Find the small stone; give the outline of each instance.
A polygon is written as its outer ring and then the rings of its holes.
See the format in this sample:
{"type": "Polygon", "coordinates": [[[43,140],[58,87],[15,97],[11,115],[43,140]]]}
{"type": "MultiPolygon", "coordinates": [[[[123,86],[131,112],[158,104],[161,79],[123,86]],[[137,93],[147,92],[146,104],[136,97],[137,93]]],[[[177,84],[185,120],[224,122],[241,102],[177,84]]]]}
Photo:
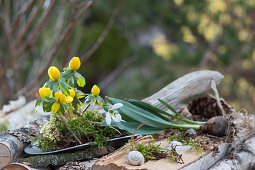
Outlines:
{"type": "Polygon", "coordinates": [[[182,145],[182,143],[177,141],[172,141],[170,144],[168,149],[171,150],[173,149],[171,148],[175,148],[175,150],[176,152],[187,151],[191,149],[193,147],[189,145],[182,145]]]}
{"type": "Polygon", "coordinates": [[[197,133],[194,129],[190,128],[191,129],[187,129],[186,133],[189,135],[197,135],[197,133]]]}

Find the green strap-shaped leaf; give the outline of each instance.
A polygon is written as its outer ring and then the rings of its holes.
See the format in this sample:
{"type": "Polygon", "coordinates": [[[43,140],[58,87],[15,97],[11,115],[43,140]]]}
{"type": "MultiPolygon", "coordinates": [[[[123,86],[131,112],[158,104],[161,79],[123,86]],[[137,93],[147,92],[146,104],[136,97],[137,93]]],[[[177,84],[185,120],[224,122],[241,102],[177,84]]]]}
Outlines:
{"type": "Polygon", "coordinates": [[[204,123],[200,122],[198,122],[196,121],[190,120],[181,115],[172,107],[167,103],[164,101],[160,99],[158,99],[159,101],[160,102],[165,106],[175,113],[177,115],[180,117],[181,117],[182,121],[193,124],[200,124],[200,125],[204,123]]]}
{"type": "MultiPolygon", "coordinates": [[[[140,124],[139,123],[129,122],[120,121],[122,122],[116,122],[113,120],[112,119],[111,126],[117,127],[130,133],[133,134],[135,130],[140,124]]],[[[136,134],[139,134],[146,135],[158,133],[166,129],[162,128],[156,128],[145,125],[143,125],[143,126],[139,128],[136,132],[136,134]]],[[[105,121],[102,124],[102,126],[108,126],[105,121]]]]}
{"type": "MultiPolygon", "coordinates": [[[[163,111],[151,105],[136,99],[130,99],[127,101],[134,105],[141,108],[146,110],[163,119],[170,122],[174,123],[178,123],[180,122],[176,122],[160,114],[160,113],[158,113],[163,111]]],[[[166,112],[161,113],[165,115],[167,116],[171,116],[171,117],[173,116],[166,112]]]]}
{"type": "Polygon", "coordinates": [[[128,115],[127,116],[137,120],[138,122],[142,123],[146,123],[146,125],[153,127],[157,127],[166,128],[174,124],[169,122],[168,122],[153,114],[147,111],[136,106],[119,99],[118,99],[107,97],[107,99],[111,104],[122,103],[123,105],[124,106],[118,109],[122,114],[128,115]]]}
{"type": "Polygon", "coordinates": [[[123,118],[124,116],[125,115],[131,118],[131,119],[135,119],[137,122],[142,123],[146,123],[146,125],[151,127],[158,128],[162,128],[162,129],[174,127],[177,128],[190,128],[199,129],[200,127],[200,125],[194,124],[176,123],[169,122],[149,112],[130,103],[128,103],[122,100],[114,98],[106,97],[106,98],[111,104],[122,103],[123,105],[124,106],[118,109],[123,118]]]}

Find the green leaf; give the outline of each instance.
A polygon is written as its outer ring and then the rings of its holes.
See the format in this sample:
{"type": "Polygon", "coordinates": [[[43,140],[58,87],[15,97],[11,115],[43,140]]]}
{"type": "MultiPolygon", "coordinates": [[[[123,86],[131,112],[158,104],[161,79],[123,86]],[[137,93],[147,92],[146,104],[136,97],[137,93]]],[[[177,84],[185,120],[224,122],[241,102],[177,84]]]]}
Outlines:
{"type": "MultiPolygon", "coordinates": [[[[126,131],[132,134],[133,134],[135,129],[140,125],[139,123],[129,122],[120,121],[122,122],[116,122],[113,120],[112,119],[111,126],[118,127],[121,129],[126,131]]],[[[146,135],[158,133],[166,129],[167,128],[159,128],[151,127],[149,126],[145,125],[143,126],[136,131],[136,134],[139,134],[146,135]]],[[[102,124],[102,126],[108,126],[105,121],[102,124]]]]}
{"type": "Polygon", "coordinates": [[[124,106],[118,109],[120,112],[121,113],[131,118],[135,119],[139,122],[142,123],[146,123],[146,125],[153,127],[169,128],[173,123],[168,122],[161,118],[147,111],[136,106],[126,102],[119,99],[118,99],[107,97],[107,99],[111,104],[122,103],[123,105],[124,106]]]}
{"type": "Polygon", "coordinates": [[[36,102],[35,107],[39,106],[42,101],[41,99],[37,99],[36,102]]]}
{"type": "MultiPolygon", "coordinates": [[[[129,99],[131,100],[127,100],[131,103],[137,106],[145,109],[146,110],[150,111],[152,113],[157,113],[156,115],[160,117],[163,117],[158,115],[160,113],[173,118],[184,122],[195,124],[198,124],[193,122],[195,121],[193,121],[188,119],[182,116],[183,117],[178,117],[162,110],[151,105],[141,101],[134,99],[129,99]]],[[[175,122],[174,123],[182,124],[183,123],[175,122]]],[[[169,119],[170,122],[174,122],[173,121],[169,119]]],[[[180,114],[178,113],[176,114],[178,115],[180,114]]],[[[172,109],[174,110],[173,107],[172,109]]],[[[176,113],[176,111],[174,112],[176,113]]]]}
{"type": "Polygon", "coordinates": [[[53,98],[51,98],[46,96],[40,99],[43,101],[46,102],[54,103],[56,100],[53,98]]]}
{"type": "Polygon", "coordinates": [[[91,97],[91,102],[90,100],[91,105],[93,105],[94,106],[96,102],[96,98],[95,97],[91,97]]]}
{"type": "Polygon", "coordinates": [[[55,82],[52,80],[47,81],[44,85],[47,89],[48,88],[52,89],[53,85],[51,85],[55,82]]]}
{"type": "Polygon", "coordinates": [[[75,93],[77,98],[81,98],[85,97],[86,94],[84,93],[80,90],[76,90],[75,93]]]}
{"type": "Polygon", "coordinates": [[[109,106],[109,105],[102,105],[103,108],[107,113],[110,107],[109,106]]]}
{"type": "MultiPolygon", "coordinates": [[[[151,127],[158,128],[162,128],[162,129],[174,127],[177,128],[188,128],[199,129],[200,127],[200,125],[190,124],[178,123],[174,123],[166,121],[163,119],[155,115],[148,111],[138,107],[130,103],[128,103],[119,99],[114,98],[106,97],[107,101],[108,101],[112,104],[121,103],[123,104],[123,107],[119,108],[118,110],[121,115],[123,120],[125,120],[125,117],[126,116],[130,118],[135,120],[137,122],[142,123],[146,123],[146,125],[151,127]]],[[[130,121],[128,120],[126,120],[126,121],[130,121]]]]}
{"type": "Polygon", "coordinates": [[[61,78],[65,80],[67,80],[73,76],[74,75],[74,71],[72,71],[68,69],[66,69],[66,71],[65,69],[63,73],[61,73],[61,78]]]}
{"type": "Polygon", "coordinates": [[[60,103],[60,106],[59,111],[62,113],[66,112],[65,111],[65,106],[64,108],[63,103],[60,103]]]}
{"type": "Polygon", "coordinates": [[[59,79],[58,81],[61,91],[66,95],[70,94],[69,93],[69,92],[68,88],[72,88],[69,84],[62,79],[59,79]]]}
{"type": "Polygon", "coordinates": [[[171,115],[170,114],[159,109],[147,103],[143,102],[139,100],[133,99],[129,99],[128,102],[130,102],[132,104],[136,105],[136,106],[146,110],[163,119],[170,122],[177,123],[179,123],[172,120],[168,119],[170,118],[165,117],[159,113],[157,112],[160,112],[165,115],[168,116],[173,116],[171,115]]]}
{"type": "Polygon", "coordinates": [[[74,77],[73,76],[70,78],[68,83],[73,87],[74,87],[74,77]]]}
{"type": "Polygon", "coordinates": [[[76,81],[79,87],[84,87],[86,83],[85,80],[85,79],[82,75],[75,71],[74,74],[74,75],[76,79],[76,81]]]}
{"type": "Polygon", "coordinates": [[[55,83],[54,81],[52,86],[54,86],[52,88],[54,96],[56,94],[54,93],[58,91],[58,88],[59,84],[57,80],[55,83]]]}
{"type": "Polygon", "coordinates": [[[45,102],[43,102],[43,111],[46,112],[50,112],[51,110],[51,106],[52,108],[53,103],[45,102]]]}
{"type": "Polygon", "coordinates": [[[103,105],[104,101],[99,95],[96,97],[97,104],[98,103],[101,107],[103,105]]]}
{"type": "Polygon", "coordinates": [[[200,124],[201,126],[202,122],[193,121],[188,119],[181,115],[172,107],[167,103],[164,101],[160,99],[158,99],[159,101],[160,102],[165,106],[171,110],[173,112],[180,117],[181,117],[181,120],[188,123],[196,124],[200,124]]]}

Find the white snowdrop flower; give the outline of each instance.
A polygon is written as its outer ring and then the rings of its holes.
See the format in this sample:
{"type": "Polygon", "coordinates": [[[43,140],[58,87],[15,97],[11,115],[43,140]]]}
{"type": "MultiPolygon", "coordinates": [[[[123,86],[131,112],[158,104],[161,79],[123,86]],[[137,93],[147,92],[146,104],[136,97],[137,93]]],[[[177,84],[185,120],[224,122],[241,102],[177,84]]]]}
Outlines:
{"type": "Polygon", "coordinates": [[[111,122],[111,118],[112,119],[117,122],[123,121],[122,120],[121,115],[119,113],[116,109],[117,109],[123,106],[123,104],[119,103],[114,104],[111,108],[110,108],[106,114],[106,122],[110,127],[111,122]]]}

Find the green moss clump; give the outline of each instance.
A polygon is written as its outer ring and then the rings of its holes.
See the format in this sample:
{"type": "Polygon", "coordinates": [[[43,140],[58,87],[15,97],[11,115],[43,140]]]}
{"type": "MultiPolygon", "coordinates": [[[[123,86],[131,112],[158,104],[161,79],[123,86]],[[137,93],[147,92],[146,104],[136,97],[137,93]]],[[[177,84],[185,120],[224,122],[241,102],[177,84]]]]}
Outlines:
{"type": "Polygon", "coordinates": [[[135,145],[135,149],[140,152],[141,152],[141,153],[144,157],[146,161],[151,160],[155,160],[163,158],[167,156],[168,155],[164,154],[164,151],[163,153],[164,148],[162,148],[161,149],[160,144],[155,144],[155,140],[152,138],[149,143],[148,145],[142,144],[144,143],[139,143],[135,145]]]}
{"type": "MultiPolygon", "coordinates": [[[[101,126],[101,122],[103,121],[103,116],[96,111],[86,111],[83,116],[73,115],[72,119],[67,119],[66,122],[71,130],[72,130],[82,143],[95,142],[97,147],[103,147],[103,142],[107,140],[112,137],[116,137],[120,136],[117,131],[107,126],[105,127],[101,126]]],[[[49,151],[68,147],[78,145],[72,134],[68,130],[67,128],[57,115],[52,115],[50,121],[42,127],[41,132],[44,135],[40,138],[37,138],[39,148],[44,151],[49,151]]]]}

